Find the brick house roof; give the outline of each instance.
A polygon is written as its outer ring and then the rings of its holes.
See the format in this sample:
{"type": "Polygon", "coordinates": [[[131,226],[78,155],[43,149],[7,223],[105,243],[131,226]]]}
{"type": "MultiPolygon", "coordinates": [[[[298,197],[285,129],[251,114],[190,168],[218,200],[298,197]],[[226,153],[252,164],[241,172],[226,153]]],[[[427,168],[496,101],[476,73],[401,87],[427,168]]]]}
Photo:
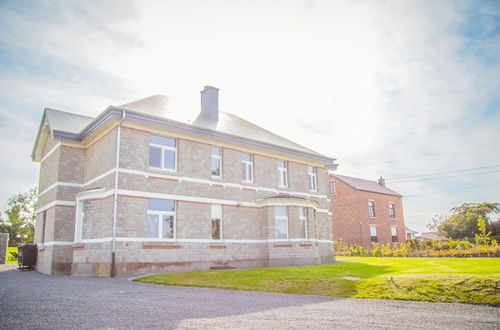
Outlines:
{"type": "Polygon", "coordinates": [[[402,195],[382,185],[375,181],[368,180],[352,177],[334,174],[333,177],[347,184],[357,190],[364,191],[379,193],[384,194],[397,196],[402,197],[402,195]]]}

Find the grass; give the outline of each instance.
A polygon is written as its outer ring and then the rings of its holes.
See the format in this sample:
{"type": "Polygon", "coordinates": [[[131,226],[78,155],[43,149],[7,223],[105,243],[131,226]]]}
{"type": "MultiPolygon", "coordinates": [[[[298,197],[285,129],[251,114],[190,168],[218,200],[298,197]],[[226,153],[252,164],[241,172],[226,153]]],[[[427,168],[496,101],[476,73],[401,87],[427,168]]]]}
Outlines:
{"type": "Polygon", "coordinates": [[[139,282],[160,284],[203,287],[302,294],[312,294],[339,297],[374,298],[441,302],[456,302],[500,306],[500,258],[421,258],[343,257],[336,259],[343,262],[327,265],[237,270],[223,270],[206,272],[174,273],[152,275],[136,279],[139,282]],[[348,280],[341,277],[358,277],[358,281],[348,280]]]}

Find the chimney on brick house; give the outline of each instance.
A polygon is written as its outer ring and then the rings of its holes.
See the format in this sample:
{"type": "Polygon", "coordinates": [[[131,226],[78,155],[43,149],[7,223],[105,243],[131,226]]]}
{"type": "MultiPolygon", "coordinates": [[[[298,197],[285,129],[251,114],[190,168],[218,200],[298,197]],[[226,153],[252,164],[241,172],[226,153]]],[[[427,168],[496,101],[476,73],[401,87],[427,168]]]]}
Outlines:
{"type": "Polygon", "coordinates": [[[201,92],[201,114],[207,118],[209,118],[213,120],[218,121],[218,115],[219,111],[218,106],[218,95],[219,89],[211,86],[205,86],[201,92]]]}
{"type": "Polygon", "coordinates": [[[384,186],[385,186],[385,180],[381,175],[380,178],[378,180],[378,184],[384,186]]]}

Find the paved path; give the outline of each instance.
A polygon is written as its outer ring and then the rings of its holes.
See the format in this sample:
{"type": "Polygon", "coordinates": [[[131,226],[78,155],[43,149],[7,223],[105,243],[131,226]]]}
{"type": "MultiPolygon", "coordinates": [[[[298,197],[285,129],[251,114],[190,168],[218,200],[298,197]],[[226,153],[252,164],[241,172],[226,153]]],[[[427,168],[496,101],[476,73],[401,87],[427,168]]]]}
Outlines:
{"type": "Polygon", "coordinates": [[[334,328],[351,329],[396,328],[421,329],[499,329],[499,308],[461,304],[431,303],[359,299],[345,299],[303,295],[293,295],[213,289],[163,286],[131,282],[124,278],[116,279],[93,277],[48,276],[35,272],[19,272],[0,264],[0,329],[95,329],[105,328],[128,329],[160,328],[179,329],[199,328],[204,329],[218,328],[229,329],[330,329],[334,328]]]}

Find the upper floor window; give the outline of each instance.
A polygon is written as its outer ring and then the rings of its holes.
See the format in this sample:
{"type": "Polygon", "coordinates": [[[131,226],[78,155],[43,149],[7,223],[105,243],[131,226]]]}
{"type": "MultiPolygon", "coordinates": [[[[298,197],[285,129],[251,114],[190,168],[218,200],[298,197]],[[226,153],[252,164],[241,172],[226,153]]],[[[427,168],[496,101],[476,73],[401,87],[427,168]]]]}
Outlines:
{"type": "Polygon", "coordinates": [[[373,217],[377,216],[375,214],[375,205],[373,201],[368,201],[368,213],[369,217],[373,217]]]}
{"type": "Polygon", "coordinates": [[[150,135],[149,154],[149,165],[150,167],[163,169],[171,171],[176,171],[177,159],[177,140],[172,138],[161,137],[161,136],[150,135]]]}
{"type": "Polygon", "coordinates": [[[288,231],[288,212],[287,207],[286,207],[278,206],[280,207],[275,207],[275,238],[278,239],[288,239],[289,236],[288,231]]]}
{"type": "Polygon", "coordinates": [[[175,219],[175,201],[171,200],[148,199],[147,206],[146,237],[151,238],[159,238],[157,239],[168,238],[172,239],[176,237],[175,219]]]}
{"type": "Polygon", "coordinates": [[[212,147],[211,150],[211,175],[214,177],[221,178],[222,176],[222,152],[221,148],[216,147],[212,147]]]}
{"type": "Polygon", "coordinates": [[[309,190],[312,191],[316,191],[317,189],[316,167],[308,166],[307,172],[308,170],[309,184],[309,190]]]}
{"type": "Polygon", "coordinates": [[[395,207],[393,203],[389,203],[388,206],[389,204],[389,214],[390,218],[396,218],[395,211],[395,207]]]}
{"type": "Polygon", "coordinates": [[[330,194],[336,194],[336,183],[335,181],[331,181],[330,180],[329,185],[330,194]]]}
{"type": "Polygon", "coordinates": [[[299,237],[307,239],[308,237],[307,223],[308,209],[304,207],[300,207],[299,210],[299,214],[300,224],[301,236],[299,237]]]}
{"type": "Polygon", "coordinates": [[[252,155],[244,153],[243,152],[241,156],[242,166],[242,173],[243,181],[248,182],[252,182],[253,180],[253,162],[252,155]]]}
{"type": "Polygon", "coordinates": [[[370,226],[370,232],[371,242],[375,242],[374,243],[378,242],[377,229],[377,227],[375,226],[370,226]]]}
{"type": "Polygon", "coordinates": [[[211,205],[211,238],[214,239],[218,240],[222,239],[222,206],[220,205],[211,205]]]}
{"type": "Polygon", "coordinates": [[[280,160],[278,160],[278,185],[281,187],[286,187],[288,186],[287,169],[287,165],[286,161],[280,160]]]}
{"type": "Polygon", "coordinates": [[[391,227],[391,232],[392,242],[398,242],[398,238],[397,227],[391,227]]]}

